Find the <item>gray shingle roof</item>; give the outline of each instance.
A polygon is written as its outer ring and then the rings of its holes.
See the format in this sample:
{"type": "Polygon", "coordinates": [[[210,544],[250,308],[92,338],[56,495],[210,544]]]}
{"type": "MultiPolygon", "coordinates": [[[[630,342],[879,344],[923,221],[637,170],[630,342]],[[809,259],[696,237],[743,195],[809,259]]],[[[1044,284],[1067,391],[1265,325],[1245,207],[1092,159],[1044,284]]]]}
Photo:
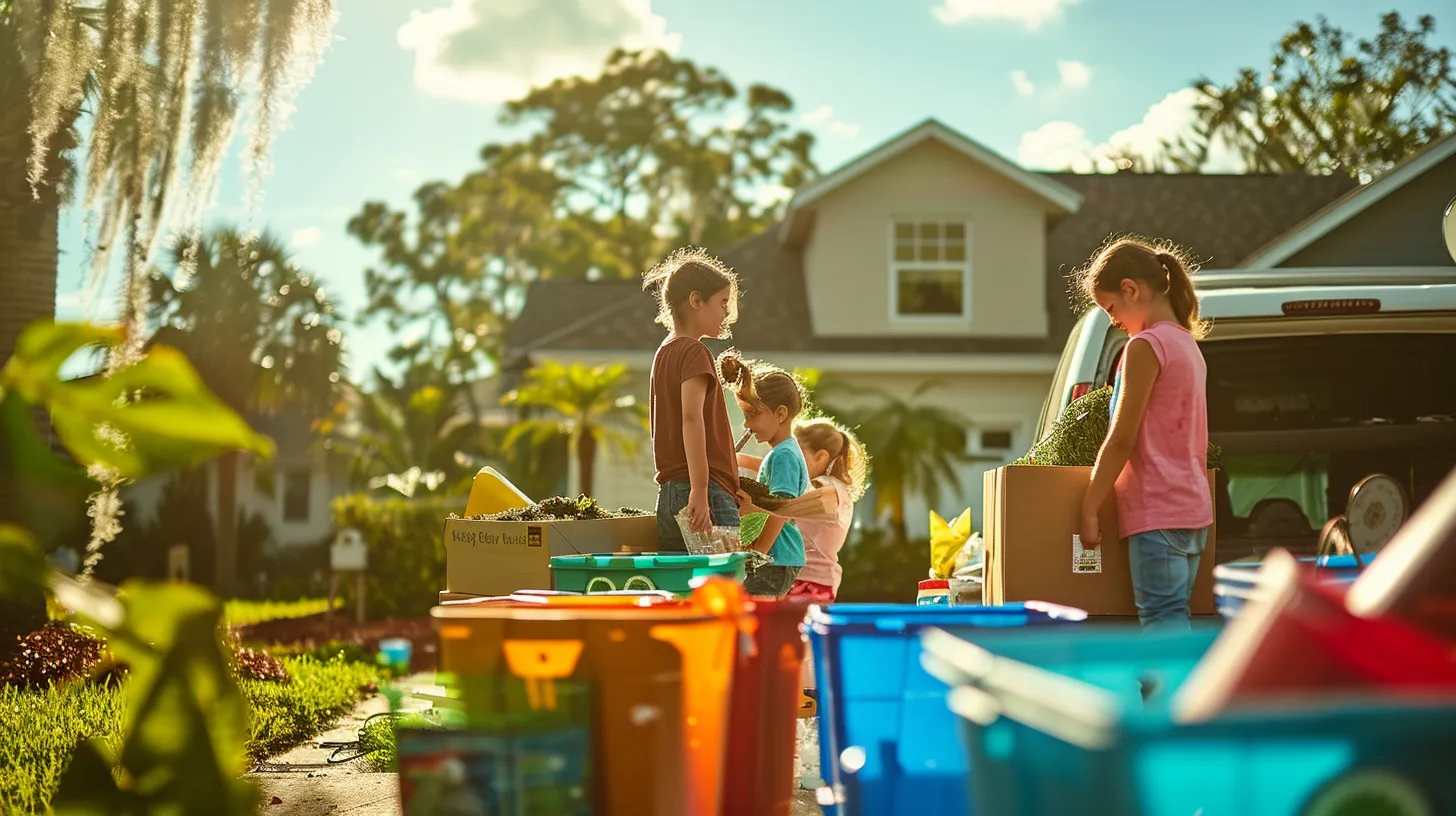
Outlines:
{"type": "MultiPolygon", "coordinates": [[[[1085,195],[1081,210],[1054,223],[1047,232],[1047,296],[1051,327],[1047,338],[886,337],[881,336],[817,338],[813,334],[800,252],[779,241],[779,224],[720,253],[741,276],[743,309],[734,334],[746,340],[747,350],[918,353],[1059,353],[1075,317],[1068,304],[1065,276],[1085,261],[1112,234],[1133,233],[1177,242],[1209,268],[1228,268],[1355,186],[1351,179],[1331,176],[1263,175],[1134,174],[1088,175],[1064,173],[1048,175],[1085,195]]],[[[663,328],[653,323],[655,304],[636,281],[546,281],[532,283],[523,311],[512,327],[508,345],[514,354],[527,353],[534,349],[573,349],[652,350],[662,341],[663,328]]]]}

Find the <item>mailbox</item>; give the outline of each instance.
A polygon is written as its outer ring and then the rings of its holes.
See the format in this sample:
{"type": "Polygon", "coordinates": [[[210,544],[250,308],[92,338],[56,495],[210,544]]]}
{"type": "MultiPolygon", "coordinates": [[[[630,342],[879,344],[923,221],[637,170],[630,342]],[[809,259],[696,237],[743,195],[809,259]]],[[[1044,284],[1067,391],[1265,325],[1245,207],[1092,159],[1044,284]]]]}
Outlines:
{"type": "Polygon", "coordinates": [[[355,529],[349,528],[338,532],[331,548],[331,569],[335,572],[363,572],[367,567],[367,548],[359,531],[355,529]]]}

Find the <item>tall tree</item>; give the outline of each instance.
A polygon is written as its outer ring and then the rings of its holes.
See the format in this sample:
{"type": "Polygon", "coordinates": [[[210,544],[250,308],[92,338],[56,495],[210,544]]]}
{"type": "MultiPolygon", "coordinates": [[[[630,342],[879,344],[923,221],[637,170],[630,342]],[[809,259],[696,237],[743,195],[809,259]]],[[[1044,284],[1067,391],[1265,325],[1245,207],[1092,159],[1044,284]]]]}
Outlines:
{"type": "Polygon", "coordinates": [[[508,448],[518,440],[533,437],[549,440],[559,433],[568,433],[578,464],[579,492],[592,496],[598,448],[604,441],[629,449],[646,430],[646,411],[627,391],[629,373],[623,364],[588,366],[578,362],[567,365],[548,360],[526,372],[527,382],[503,398],[503,404],[525,409],[544,408],[550,412],[550,416],[523,419],[514,426],[505,443],[508,448]]]}
{"type": "MultiPolygon", "coordinates": [[[[124,272],[122,319],[128,339],[107,354],[106,375],[135,362],[147,335],[142,331],[148,287],[146,279],[158,237],[169,229],[192,233],[215,191],[217,174],[239,122],[252,120],[243,156],[253,199],[268,171],[267,159],[273,136],[290,110],[292,97],[308,82],[331,37],[334,14],[331,0],[8,0],[0,5],[0,257],[8,260],[0,275],[0,288],[17,296],[0,299],[0,360],[10,357],[21,324],[53,313],[57,266],[57,210],[71,198],[73,176],[91,226],[92,288],[102,281],[113,257],[119,255],[124,272]],[[82,151],[74,151],[78,122],[90,133],[82,151]]],[[[104,544],[117,531],[117,473],[101,467],[91,473],[103,486],[92,498],[93,546],[104,544]]],[[[7,516],[8,497],[0,494],[0,516],[7,516]]]]}
{"type": "Polygon", "coordinates": [[[618,263],[604,271],[631,277],[650,265],[668,244],[722,245],[761,229],[774,217],[773,206],[761,195],[767,187],[795,188],[816,170],[809,155],[815,140],[807,131],[793,131],[787,121],[794,104],[786,92],[763,84],[750,85],[743,94],[721,71],[657,51],[617,50],[609,55],[600,76],[562,78],[507,104],[501,120],[506,124],[539,124],[529,141],[573,182],[567,202],[573,211],[587,216],[596,238],[610,245],[618,263]]]}
{"type": "Polygon", "coordinates": [[[918,400],[937,385],[933,380],[922,383],[905,398],[883,390],[856,386],[837,380],[821,382],[825,411],[854,428],[874,464],[875,509],[877,516],[888,515],[891,533],[901,543],[909,541],[904,508],[908,496],[919,495],[932,505],[947,491],[956,492],[961,488],[957,467],[971,461],[967,446],[968,420],[957,412],[918,400]]]}
{"type": "Polygon", "coordinates": [[[1358,40],[1320,15],[1313,24],[1300,22],[1280,40],[1266,73],[1245,67],[1231,84],[1220,85],[1204,77],[1194,84],[1201,97],[1198,107],[1199,122],[1193,149],[1198,157],[1206,156],[1211,139],[1220,138],[1240,152],[1251,172],[1298,173],[1340,173],[1368,181],[1436,139],[1456,130],[1456,81],[1450,48],[1434,46],[1435,19],[1425,14],[1408,28],[1399,13],[1391,12],[1382,16],[1376,36],[1358,40]]]}
{"type": "MultiPolygon", "coordinates": [[[[180,242],[174,249],[170,274],[155,270],[150,279],[149,324],[155,328],[154,341],[179,348],[195,363],[205,383],[234,410],[264,412],[288,409],[316,421],[326,417],[335,403],[343,367],[341,319],[319,282],[291,261],[277,240],[266,234],[256,238],[225,229],[180,242]]],[[[236,569],[237,475],[240,454],[228,453],[218,460],[216,588],[228,592],[236,569]]]]}

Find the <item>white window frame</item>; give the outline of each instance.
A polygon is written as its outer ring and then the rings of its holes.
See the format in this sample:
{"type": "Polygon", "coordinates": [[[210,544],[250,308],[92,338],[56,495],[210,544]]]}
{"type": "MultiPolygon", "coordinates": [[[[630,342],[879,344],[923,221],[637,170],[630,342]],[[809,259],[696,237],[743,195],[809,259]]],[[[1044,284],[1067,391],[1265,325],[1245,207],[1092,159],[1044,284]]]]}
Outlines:
{"type": "Polygon", "coordinates": [[[888,296],[889,318],[892,323],[964,323],[970,320],[972,311],[972,275],[973,235],[971,222],[964,218],[920,214],[891,216],[887,226],[888,296]],[[898,287],[899,275],[902,270],[922,270],[926,269],[959,271],[962,276],[962,309],[960,314],[928,315],[909,315],[900,313],[898,298],[898,287]],[[959,263],[943,261],[934,262],[908,261],[896,261],[896,225],[907,223],[915,226],[918,247],[919,226],[924,223],[937,223],[943,227],[948,224],[960,224],[964,227],[965,243],[965,259],[959,263]]]}

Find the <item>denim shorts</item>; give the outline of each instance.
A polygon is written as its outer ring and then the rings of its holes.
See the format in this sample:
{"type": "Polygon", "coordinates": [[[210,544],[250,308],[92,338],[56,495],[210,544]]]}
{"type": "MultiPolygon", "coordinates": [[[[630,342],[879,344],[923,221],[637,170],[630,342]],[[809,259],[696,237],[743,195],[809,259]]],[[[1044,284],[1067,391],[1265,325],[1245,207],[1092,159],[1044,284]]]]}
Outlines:
{"type": "Polygon", "coordinates": [[[1148,629],[1189,629],[1189,601],[1207,539],[1207,529],[1149,530],[1128,537],[1129,557],[1134,596],[1142,626],[1148,629]]]}
{"type": "Polygon", "coordinates": [[[744,582],[744,589],[751,596],[784,598],[793,586],[802,567],[798,566],[784,566],[770,564],[749,572],[744,582]]]}
{"type": "MultiPolygon", "coordinates": [[[[669,482],[659,486],[656,508],[659,548],[660,552],[686,552],[686,545],[675,516],[688,505],[691,486],[687,480],[669,482]]],[[[710,482],[708,486],[708,504],[713,526],[737,527],[740,522],[739,510],[735,497],[716,483],[710,482]]]]}

